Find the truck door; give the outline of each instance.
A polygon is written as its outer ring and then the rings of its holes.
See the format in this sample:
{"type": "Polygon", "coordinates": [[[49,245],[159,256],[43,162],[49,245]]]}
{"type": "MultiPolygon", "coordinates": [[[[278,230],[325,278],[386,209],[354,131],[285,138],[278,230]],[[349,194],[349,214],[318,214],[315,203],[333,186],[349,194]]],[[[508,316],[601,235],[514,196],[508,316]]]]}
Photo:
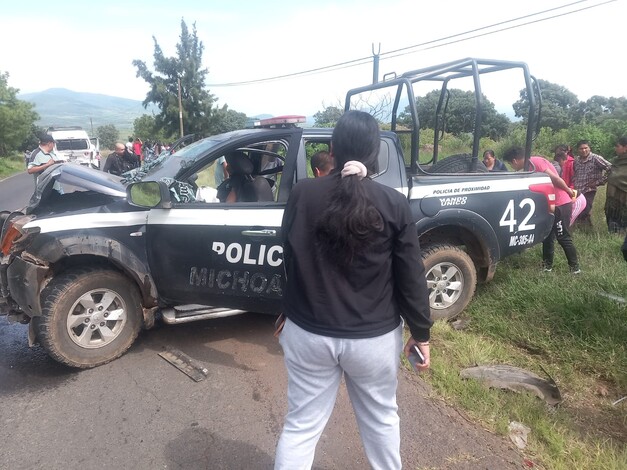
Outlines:
{"type": "Polygon", "coordinates": [[[302,129],[284,129],[253,132],[250,138],[220,147],[193,164],[187,172],[178,178],[193,182],[196,194],[204,194],[205,201],[215,201],[215,187],[213,183],[217,160],[234,152],[245,154],[251,161],[252,179],[265,178],[261,182],[267,184],[271,200],[227,203],[194,201],[174,203],[172,209],[153,209],[149,212],[147,227],[147,254],[160,299],[169,305],[186,305],[193,304],[217,307],[226,307],[260,312],[275,313],[280,312],[280,301],[285,283],[280,232],[283,211],[286,197],[282,192],[289,191],[294,178],[294,166],[301,140],[302,129]],[[274,157],[277,164],[269,168],[267,163],[274,157]]]}

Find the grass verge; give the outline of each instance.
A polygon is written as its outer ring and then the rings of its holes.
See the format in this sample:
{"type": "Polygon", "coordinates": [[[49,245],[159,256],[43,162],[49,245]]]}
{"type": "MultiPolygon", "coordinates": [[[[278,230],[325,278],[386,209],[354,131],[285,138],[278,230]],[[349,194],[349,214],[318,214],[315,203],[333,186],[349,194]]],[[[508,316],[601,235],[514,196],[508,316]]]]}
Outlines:
{"type": "Polygon", "coordinates": [[[627,298],[627,266],[620,251],[622,236],[608,234],[602,211],[605,193],[604,189],[598,193],[593,214],[595,228],[587,231],[574,229],[574,238],[583,271],[582,275],[570,275],[562,249],[557,245],[553,273],[541,272],[541,245],[500,262],[493,282],[478,286],[476,297],[464,313],[470,320],[469,328],[458,332],[445,322],[436,323],[432,333],[432,371],[425,377],[440,394],[492,429],[505,435],[510,421],[521,422],[531,428],[528,445],[524,452],[539,468],[562,469],[627,469],[627,400],[612,404],[627,394],[627,306],[609,298],[605,294],[627,298]],[[532,395],[488,389],[478,382],[460,379],[459,372],[463,368],[488,364],[508,364],[524,368],[544,377],[545,369],[556,382],[564,401],[554,409],[532,395]]]}
{"type": "Polygon", "coordinates": [[[2,179],[25,170],[25,165],[23,156],[12,155],[7,157],[0,157],[0,179],[2,179]]]}

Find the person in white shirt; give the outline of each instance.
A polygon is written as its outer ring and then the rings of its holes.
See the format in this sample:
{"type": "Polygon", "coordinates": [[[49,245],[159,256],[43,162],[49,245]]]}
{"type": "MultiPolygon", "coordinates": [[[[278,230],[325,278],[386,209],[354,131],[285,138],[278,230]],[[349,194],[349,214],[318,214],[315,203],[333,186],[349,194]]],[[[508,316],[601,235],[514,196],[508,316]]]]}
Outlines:
{"type": "MultiPolygon", "coordinates": [[[[27,168],[27,172],[34,175],[37,181],[39,174],[51,166],[55,164],[63,163],[63,160],[58,157],[54,151],[55,142],[52,136],[48,134],[44,134],[40,139],[39,147],[32,152],[30,158],[27,168]]],[[[63,192],[61,185],[57,182],[55,182],[53,187],[62,194],[63,192]]]]}

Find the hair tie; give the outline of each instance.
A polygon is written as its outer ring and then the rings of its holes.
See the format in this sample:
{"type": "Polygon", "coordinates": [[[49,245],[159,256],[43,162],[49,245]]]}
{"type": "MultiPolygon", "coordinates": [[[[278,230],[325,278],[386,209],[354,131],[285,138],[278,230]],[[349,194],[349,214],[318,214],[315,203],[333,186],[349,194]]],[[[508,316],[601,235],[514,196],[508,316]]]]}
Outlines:
{"type": "Polygon", "coordinates": [[[360,180],[367,176],[367,170],[364,164],[358,161],[347,161],[341,171],[341,176],[342,178],[353,175],[357,175],[360,180]]]}

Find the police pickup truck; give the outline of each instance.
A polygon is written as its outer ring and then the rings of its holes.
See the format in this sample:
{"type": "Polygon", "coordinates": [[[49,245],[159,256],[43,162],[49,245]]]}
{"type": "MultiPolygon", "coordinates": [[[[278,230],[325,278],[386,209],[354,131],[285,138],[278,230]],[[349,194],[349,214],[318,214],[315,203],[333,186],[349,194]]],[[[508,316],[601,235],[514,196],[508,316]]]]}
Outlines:
{"type": "MultiPolygon", "coordinates": [[[[297,127],[298,117],[288,116],[261,122],[257,128],[239,130],[199,140],[170,155],[164,155],[121,178],[77,165],[56,165],[44,171],[28,206],[23,211],[1,214],[0,306],[10,321],[29,323],[29,343],[40,343],[53,358],[72,367],[87,368],[102,365],[120,356],[129,348],[142,328],[150,328],[158,317],[168,325],[247,312],[278,314],[281,309],[281,298],[285,283],[280,232],[283,209],[295,182],[313,176],[307,162],[314,151],[328,150],[333,129],[297,127]],[[221,156],[229,160],[230,179],[239,178],[240,186],[249,186],[234,202],[224,202],[215,183],[216,162],[221,156]],[[55,182],[73,187],[61,194],[52,188],[55,182]]],[[[498,261],[542,241],[552,228],[553,187],[547,175],[531,171],[490,173],[477,158],[480,134],[476,133],[467,154],[439,156],[441,129],[436,129],[433,145],[420,145],[418,116],[412,88],[418,82],[435,79],[442,88],[438,122],[446,122],[446,92],[449,80],[469,78],[478,85],[483,74],[501,70],[520,70],[528,93],[530,107],[526,147],[530,154],[538,90],[524,63],[467,59],[411,72],[347,93],[346,108],[375,105],[383,128],[377,173],[371,178],[404,194],[409,200],[422,247],[433,317],[450,319],[460,313],[472,298],[477,281],[491,280],[498,261]],[[390,121],[385,123],[380,102],[391,105],[390,121]],[[389,97],[373,104],[373,96],[390,89],[389,97]]],[[[476,93],[476,127],[481,123],[481,93],[476,93]]]]}

